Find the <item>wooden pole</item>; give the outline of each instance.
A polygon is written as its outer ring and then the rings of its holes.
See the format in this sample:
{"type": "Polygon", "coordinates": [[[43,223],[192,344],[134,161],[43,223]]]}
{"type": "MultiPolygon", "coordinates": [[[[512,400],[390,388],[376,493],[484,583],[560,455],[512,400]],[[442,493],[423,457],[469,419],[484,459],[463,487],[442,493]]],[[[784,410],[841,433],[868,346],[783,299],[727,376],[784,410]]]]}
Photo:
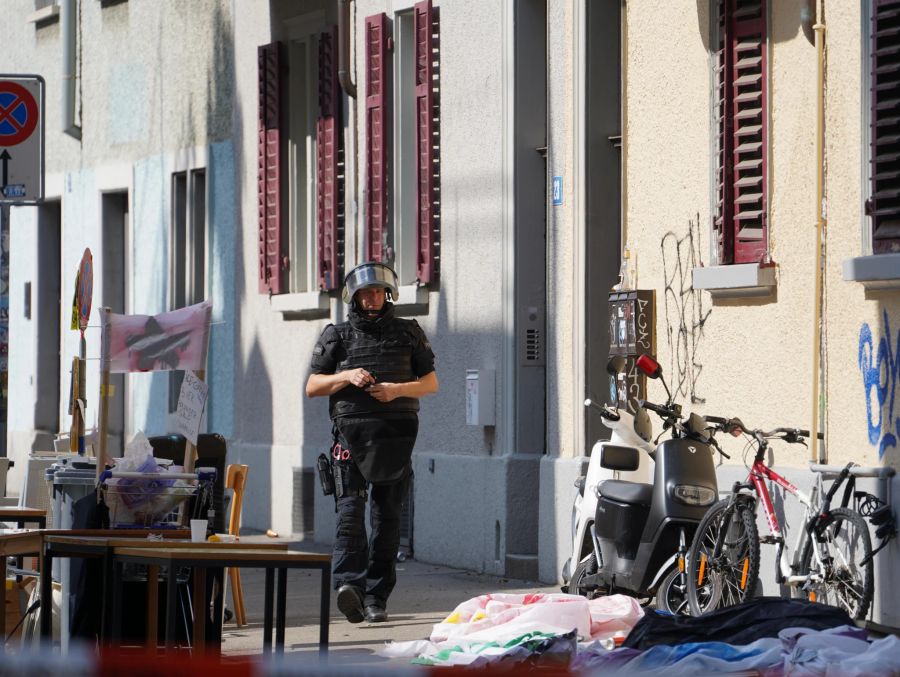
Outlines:
{"type": "MultiPolygon", "coordinates": [[[[193,472],[198,455],[195,445],[189,440],[186,440],[184,462],[184,472],[193,472]]],[[[197,378],[203,382],[205,379],[205,370],[201,370],[196,373],[197,378]]]]}
{"type": "Polygon", "coordinates": [[[105,468],[108,458],[107,439],[109,404],[110,377],[109,366],[107,360],[109,356],[104,352],[109,339],[108,315],[112,309],[107,307],[102,311],[103,333],[101,353],[101,381],[100,392],[98,434],[100,438],[97,459],[97,481],[105,468]]]}
{"type": "Polygon", "coordinates": [[[78,401],[81,396],[79,388],[81,380],[80,377],[80,371],[81,365],[78,357],[74,357],[72,361],[71,378],[71,394],[70,413],[72,417],[71,422],[69,445],[69,449],[72,454],[78,452],[78,439],[80,431],[80,410],[78,405],[78,401]]]}
{"type": "MultiPolygon", "coordinates": [[[[198,454],[195,446],[191,441],[186,439],[185,444],[185,449],[183,465],[184,472],[193,472],[195,468],[195,464],[198,454]]],[[[189,517],[188,512],[183,504],[179,509],[179,518],[178,522],[182,527],[186,524],[189,517]]],[[[196,373],[198,379],[204,380],[205,376],[205,370],[201,370],[196,373]]]]}

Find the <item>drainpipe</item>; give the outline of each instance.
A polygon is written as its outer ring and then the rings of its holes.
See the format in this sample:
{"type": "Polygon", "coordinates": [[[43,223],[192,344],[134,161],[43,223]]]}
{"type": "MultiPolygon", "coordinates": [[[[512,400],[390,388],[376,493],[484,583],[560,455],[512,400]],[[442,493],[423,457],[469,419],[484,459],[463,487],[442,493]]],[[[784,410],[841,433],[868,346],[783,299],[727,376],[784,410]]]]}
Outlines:
{"type": "Polygon", "coordinates": [[[818,433],[820,414],[820,384],[822,317],[822,281],[823,235],[826,225],[824,149],[825,141],[824,125],[825,105],[824,93],[825,79],[825,43],[824,0],[818,0],[814,27],[817,58],[816,153],[816,197],[815,280],[813,349],[812,414],[810,455],[813,462],[825,463],[827,446],[819,444],[818,433]]]}
{"type": "Polygon", "coordinates": [[[339,54],[338,74],[340,83],[343,90],[349,97],[355,99],[357,95],[355,83],[352,82],[349,62],[350,46],[350,5],[353,0],[338,0],[338,32],[339,54]]]}
{"type": "Polygon", "coordinates": [[[357,111],[358,104],[356,84],[352,80],[352,66],[350,56],[350,47],[353,34],[352,28],[351,9],[352,0],[337,0],[338,32],[338,75],[341,88],[347,96],[347,144],[353,148],[349,152],[345,152],[345,173],[352,178],[352,183],[345,191],[345,233],[351,219],[356,236],[355,261],[361,260],[364,243],[362,238],[364,234],[358,226],[357,198],[359,182],[358,158],[357,111]]]}
{"type": "Polygon", "coordinates": [[[62,131],[78,140],[82,139],[81,128],[75,122],[76,78],[76,37],[75,5],[77,0],[60,0],[60,24],[62,40],[62,131]]]}

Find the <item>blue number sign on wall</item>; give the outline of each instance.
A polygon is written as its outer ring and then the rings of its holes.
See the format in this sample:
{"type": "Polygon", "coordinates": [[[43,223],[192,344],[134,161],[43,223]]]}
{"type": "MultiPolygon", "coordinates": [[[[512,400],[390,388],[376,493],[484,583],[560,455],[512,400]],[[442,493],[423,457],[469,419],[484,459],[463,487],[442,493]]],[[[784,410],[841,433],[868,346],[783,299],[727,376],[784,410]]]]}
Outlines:
{"type": "Polygon", "coordinates": [[[552,181],[552,203],[555,207],[563,204],[563,181],[562,176],[553,176],[552,181]]]}

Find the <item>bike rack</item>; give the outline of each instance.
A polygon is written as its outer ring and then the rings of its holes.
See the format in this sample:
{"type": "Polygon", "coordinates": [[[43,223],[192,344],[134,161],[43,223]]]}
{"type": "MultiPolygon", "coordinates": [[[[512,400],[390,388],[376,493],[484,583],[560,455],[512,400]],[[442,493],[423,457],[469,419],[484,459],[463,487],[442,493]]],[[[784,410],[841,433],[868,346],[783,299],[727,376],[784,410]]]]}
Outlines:
{"type": "MultiPolygon", "coordinates": [[[[892,484],[889,480],[896,475],[896,469],[890,466],[867,467],[857,466],[851,466],[848,473],[855,478],[874,478],[882,481],[885,486],[885,498],[882,506],[877,505],[883,501],[876,496],[869,495],[874,501],[874,505],[867,513],[862,506],[858,511],[873,527],[877,527],[874,535],[882,541],[872,552],[867,560],[874,557],[897,534],[891,495],[892,484]]],[[[809,466],[811,471],[822,474],[824,479],[833,479],[843,472],[844,467],[810,463],[809,466]]]]}

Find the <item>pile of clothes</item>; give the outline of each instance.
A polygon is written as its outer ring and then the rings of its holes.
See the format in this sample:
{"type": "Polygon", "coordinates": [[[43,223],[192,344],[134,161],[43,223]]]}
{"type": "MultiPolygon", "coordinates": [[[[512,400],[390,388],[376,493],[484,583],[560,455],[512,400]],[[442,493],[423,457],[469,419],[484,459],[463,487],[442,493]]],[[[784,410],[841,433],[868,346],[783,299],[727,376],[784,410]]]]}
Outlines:
{"type": "Polygon", "coordinates": [[[589,601],[581,596],[560,594],[495,594],[478,596],[459,605],[447,618],[435,626],[429,640],[390,643],[379,654],[388,658],[409,657],[413,663],[429,665],[462,665],[477,667],[502,664],[567,667],[574,672],[658,676],[677,674],[751,674],[812,676],[847,675],[887,675],[900,677],[900,640],[892,634],[875,640],[855,625],[843,610],[806,601],[764,597],[695,618],[642,610],[634,599],[618,594],[589,601]]]}

